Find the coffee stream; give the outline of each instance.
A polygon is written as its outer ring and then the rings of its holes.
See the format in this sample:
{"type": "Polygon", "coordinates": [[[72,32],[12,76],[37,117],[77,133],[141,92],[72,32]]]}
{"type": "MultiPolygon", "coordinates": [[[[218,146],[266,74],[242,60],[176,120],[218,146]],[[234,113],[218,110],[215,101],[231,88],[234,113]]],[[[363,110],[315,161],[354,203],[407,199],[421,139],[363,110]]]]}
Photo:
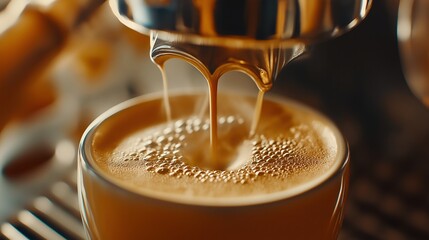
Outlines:
{"type": "Polygon", "coordinates": [[[219,151],[217,102],[218,94],[218,83],[222,75],[230,71],[240,71],[246,73],[255,83],[258,87],[259,91],[255,105],[249,136],[250,137],[255,135],[261,112],[264,94],[272,87],[272,82],[282,67],[288,62],[303,52],[304,48],[300,45],[288,48],[272,48],[266,47],[258,49],[252,48],[230,48],[218,46],[213,46],[199,45],[177,41],[166,41],[159,38],[154,31],[151,35],[151,58],[161,71],[164,87],[164,103],[167,119],[171,123],[171,111],[169,101],[168,86],[166,73],[164,67],[166,61],[173,58],[177,58],[185,61],[197,69],[207,81],[209,98],[210,138],[211,165],[216,169],[224,167],[217,155],[219,151]]]}

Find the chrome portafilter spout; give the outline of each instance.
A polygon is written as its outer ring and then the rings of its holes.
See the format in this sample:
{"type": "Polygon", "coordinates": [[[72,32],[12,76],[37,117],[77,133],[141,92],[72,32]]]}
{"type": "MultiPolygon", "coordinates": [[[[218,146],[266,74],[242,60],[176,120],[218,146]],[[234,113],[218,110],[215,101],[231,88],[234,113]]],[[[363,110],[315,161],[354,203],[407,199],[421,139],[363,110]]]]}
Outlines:
{"type": "Polygon", "coordinates": [[[110,0],[111,7],[117,16],[123,23],[139,32],[152,35],[152,57],[162,62],[162,57],[177,54],[189,59],[195,64],[205,66],[203,74],[218,75],[232,69],[241,69],[252,77],[262,77],[263,83],[258,85],[260,89],[270,88],[272,81],[283,66],[291,60],[304,52],[305,46],[314,42],[337,36],[349,30],[358,24],[367,14],[373,0],[198,0],[110,0]],[[230,68],[224,68],[225,63],[229,63],[230,68]]]}

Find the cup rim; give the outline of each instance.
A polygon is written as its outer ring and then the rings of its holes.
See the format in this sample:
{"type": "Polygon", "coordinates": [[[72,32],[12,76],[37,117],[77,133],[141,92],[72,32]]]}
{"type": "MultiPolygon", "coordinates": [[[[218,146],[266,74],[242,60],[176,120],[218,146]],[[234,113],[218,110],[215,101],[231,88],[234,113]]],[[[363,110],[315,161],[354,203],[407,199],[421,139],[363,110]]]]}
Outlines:
{"type": "MultiPolygon", "coordinates": [[[[280,96],[271,95],[266,98],[272,101],[285,103],[290,106],[297,107],[301,110],[310,112],[320,118],[328,127],[333,133],[337,141],[338,151],[335,162],[335,164],[330,171],[308,182],[303,184],[299,187],[261,195],[241,197],[211,198],[207,198],[197,197],[202,200],[193,200],[190,198],[179,198],[166,194],[149,191],[145,192],[141,191],[133,191],[123,184],[115,180],[110,176],[97,169],[93,160],[90,160],[89,152],[90,143],[97,129],[104,121],[130,107],[135,106],[143,102],[162,98],[162,93],[151,93],[130,99],[115,106],[103,113],[92,122],[87,128],[81,138],[78,148],[78,163],[79,167],[78,172],[84,169],[99,180],[103,184],[119,192],[141,200],[159,202],[164,204],[181,205],[204,207],[240,207],[271,204],[283,201],[290,201],[310,193],[315,192],[322,188],[330,182],[334,180],[345,171],[350,159],[349,145],[335,124],[323,114],[303,104],[287,98],[280,96]]],[[[197,90],[189,93],[180,91],[178,92],[168,93],[172,96],[187,94],[195,94],[199,93],[197,90]]],[[[82,185],[81,181],[78,186],[82,185]]]]}

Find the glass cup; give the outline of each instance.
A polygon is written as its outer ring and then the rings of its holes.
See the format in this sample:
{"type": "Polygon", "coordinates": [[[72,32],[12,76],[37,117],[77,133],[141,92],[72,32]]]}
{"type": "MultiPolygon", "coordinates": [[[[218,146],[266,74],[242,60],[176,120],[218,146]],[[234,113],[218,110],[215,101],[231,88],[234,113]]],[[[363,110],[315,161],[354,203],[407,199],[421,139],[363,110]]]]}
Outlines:
{"type": "MultiPolygon", "coordinates": [[[[81,211],[86,234],[89,239],[261,239],[337,239],[343,218],[349,179],[349,154],[346,142],[334,124],[320,114],[298,103],[283,99],[274,98],[270,100],[286,107],[314,117],[313,123],[321,124],[323,137],[329,138],[331,143],[330,148],[336,149],[335,166],[320,178],[308,182],[290,190],[264,194],[253,197],[240,197],[198,200],[191,197],[156,193],[152,191],[137,190],[122,181],[118,181],[98,162],[107,154],[115,154],[108,150],[114,148],[124,137],[134,133],[142,128],[142,121],[157,125],[157,115],[161,115],[160,119],[165,117],[163,108],[161,95],[147,95],[130,100],[111,109],[95,120],[84,134],[79,147],[78,162],[78,188],[81,211]]],[[[196,99],[199,95],[181,93],[171,96],[172,109],[176,109],[186,103],[185,109],[192,109],[201,102],[196,99]],[[191,101],[185,101],[181,98],[190,97],[191,101]]],[[[180,115],[172,115],[179,118],[192,114],[191,110],[180,115]]]]}
{"type": "Polygon", "coordinates": [[[420,98],[423,103],[429,107],[429,34],[428,30],[429,26],[429,1],[423,0],[401,0],[399,5],[398,20],[398,32],[397,32],[399,43],[400,55],[401,57],[403,70],[408,84],[416,96],[420,98]]]}

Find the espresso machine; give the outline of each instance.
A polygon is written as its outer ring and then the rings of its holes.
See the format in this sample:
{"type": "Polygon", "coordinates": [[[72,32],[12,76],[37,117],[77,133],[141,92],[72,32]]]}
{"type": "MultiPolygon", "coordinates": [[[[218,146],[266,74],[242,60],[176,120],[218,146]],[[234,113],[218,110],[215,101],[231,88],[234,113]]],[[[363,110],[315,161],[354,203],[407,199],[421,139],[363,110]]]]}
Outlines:
{"type": "MultiPolygon", "coordinates": [[[[329,84],[339,84],[327,81],[323,84],[313,79],[325,78],[326,59],[334,59],[334,65],[349,61],[350,69],[360,69],[361,59],[353,61],[353,54],[360,55],[358,43],[348,44],[354,38],[365,43],[365,35],[359,27],[348,34],[344,34],[362,22],[372,9],[379,10],[382,4],[371,0],[330,0],[324,1],[302,0],[200,0],[141,0],[81,1],[56,0],[48,1],[26,1],[12,0],[5,4],[0,19],[14,19],[9,25],[0,20],[0,99],[2,104],[0,110],[0,165],[1,169],[0,188],[1,205],[0,210],[0,238],[59,239],[84,239],[77,200],[74,164],[76,144],[75,129],[82,128],[74,116],[84,111],[92,114],[80,124],[85,125],[91,118],[117,102],[153,90],[160,90],[161,81],[154,82],[157,72],[150,58],[176,53],[197,61],[199,65],[204,66],[206,74],[213,75],[226,60],[245,65],[251,62],[256,66],[245,73],[260,76],[261,69],[265,71],[266,79],[258,88],[293,97],[319,109],[333,119],[345,133],[352,148],[352,160],[368,158],[367,149],[359,147],[356,139],[366,132],[356,127],[356,115],[342,115],[343,106],[327,96],[339,89],[329,89],[329,84]],[[56,109],[35,124],[8,124],[14,115],[11,106],[3,103],[18,101],[19,92],[28,93],[23,86],[30,84],[38,76],[43,76],[44,69],[51,68],[51,62],[59,63],[52,71],[56,79],[54,89],[62,97],[54,98],[56,109]],[[100,76],[91,71],[86,76],[98,76],[90,79],[104,79],[97,89],[92,83],[75,84],[74,79],[83,77],[78,74],[71,74],[70,56],[82,56],[78,52],[91,53],[93,49],[97,54],[91,55],[86,63],[92,69],[102,69],[100,76]],[[30,152],[16,161],[16,152],[47,137],[48,151],[30,152]],[[21,167],[28,159],[35,159],[36,155],[49,160],[29,161],[44,166],[20,177],[21,167]],[[340,58],[328,58],[338,49],[352,49],[350,55],[337,54],[340,58]],[[323,94],[307,94],[317,87],[323,94]],[[16,178],[7,176],[10,172],[17,173],[16,178]],[[124,28],[116,19],[136,32],[124,28]],[[13,8],[20,14],[9,15],[13,8]],[[34,31],[30,31],[32,24],[38,24],[34,31]],[[119,46],[119,51],[112,51],[112,46],[119,46]],[[93,40],[100,36],[108,41],[93,40]],[[100,59],[111,59],[105,65],[100,59]],[[12,162],[20,162],[15,167],[10,167],[12,162]],[[310,49],[314,56],[306,57],[310,49]],[[93,16],[99,15],[103,15],[94,21],[93,16]],[[55,116],[57,121],[47,121],[55,116]],[[321,99],[328,99],[324,105],[321,99]],[[142,80],[143,75],[151,75],[142,80]],[[353,155],[354,148],[358,153],[353,155]]],[[[352,203],[340,238],[378,237],[385,233],[373,226],[379,219],[394,225],[400,223],[375,204],[374,196],[382,195],[374,190],[369,169],[370,161],[356,162],[355,173],[360,180],[352,181],[351,192],[352,203]]],[[[423,229],[405,224],[398,228],[413,233],[409,236],[429,236],[423,229]]],[[[375,164],[383,174],[389,173],[389,164],[375,164]]],[[[333,76],[348,76],[342,70],[332,67],[333,76]]],[[[381,136],[367,135],[374,144],[381,142],[381,136]]],[[[415,218],[424,226],[426,216],[417,214],[415,218]]],[[[344,88],[360,88],[358,82],[344,88]]],[[[182,85],[177,79],[172,79],[172,84],[182,85]]],[[[372,23],[379,20],[369,16],[372,23]]],[[[348,93],[356,91],[343,91],[339,95],[348,93]]],[[[41,96],[51,96],[44,91],[41,96]]],[[[357,112],[365,111],[356,106],[357,112]]],[[[42,90],[50,88],[42,84],[42,90]]],[[[368,132],[378,132],[371,128],[368,132]]],[[[342,84],[348,85],[345,79],[342,84]]]]}
{"type": "MultiPolygon", "coordinates": [[[[264,81],[257,87],[267,90],[271,87],[273,81],[284,66],[290,61],[305,52],[306,47],[313,43],[338,36],[356,26],[368,13],[372,0],[328,1],[316,2],[305,0],[283,1],[274,0],[270,1],[236,1],[232,3],[224,1],[110,1],[111,8],[121,22],[140,33],[151,35],[151,47],[150,54],[153,59],[172,52],[181,53],[205,67],[208,74],[214,74],[219,67],[228,61],[240,66],[248,66],[245,73],[261,77],[264,81]]],[[[68,0],[37,1],[15,0],[5,6],[0,16],[2,21],[1,31],[0,52],[3,56],[0,71],[2,81],[0,87],[1,102],[15,102],[10,105],[5,104],[0,115],[0,130],[17,114],[17,104],[23,102],[22,96],[26,85],[49,68],[51,63],[73,36],[75,32],[83,31],[81,25],[103,25],[89,21],[103,1],[82,0],[77,2],[68,0]]],[[[149,42],[142,40],[135,45],[147,46],[149,42]]],[[[87,62],[100,61],[87,58],[87,62]]],[[[103,34],[96,31],[92,35],[103,34]]],[[[93,63],[96,67],[103,64],[93,63]]],[[[52,101],[47,97],[46,102],[52,101]]],[[[97,46],[102,51],[102,46],[97,46]]]]}
{"type": "Polygon", "coordinates": [[[115,14],[121,22],[140,33],[151,35],[151,56],[154,61],[159,57],[174,54],[184,57],[202,68],[201,73],[207,77],[223,72],[220,68],[227,63],[232,63],[238,65],[239,70],[243,70],[250,76],[255,76],[262,79],[262,83],[256,82],[260,90],[267,90],[271,88],[272,82],[287,63],[305,52],[306,46],[319,41],[338,36],[356,26],[367,14],[371,5],[371,0],[351,1],[246,1],[216,1],[109,1],[115,14]]]}

